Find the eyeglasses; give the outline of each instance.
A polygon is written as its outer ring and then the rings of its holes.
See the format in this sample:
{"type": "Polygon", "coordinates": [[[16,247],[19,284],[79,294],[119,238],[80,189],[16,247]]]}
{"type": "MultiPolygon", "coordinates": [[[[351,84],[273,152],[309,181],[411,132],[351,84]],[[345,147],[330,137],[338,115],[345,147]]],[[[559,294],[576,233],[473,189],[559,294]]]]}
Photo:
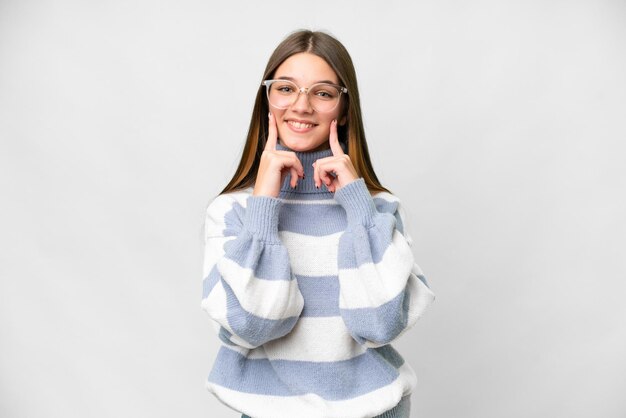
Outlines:
{"type": "Polygon", "coordinates": [[[340,100],[342,93],[348,94],[347,88],[338,85],[327,83],[316,83],[307,88],[297,86],[293,81],[279,79],[277,80],[264,80],[262,83],[266,88],[267,97],[270,104],[274,107],[281,109],[285,109],[295,104],[299,97],[300,93],[304,93],[307,97],[310,106],[316,111],[322,113],[329,112],[335,109],[340,100]]]}

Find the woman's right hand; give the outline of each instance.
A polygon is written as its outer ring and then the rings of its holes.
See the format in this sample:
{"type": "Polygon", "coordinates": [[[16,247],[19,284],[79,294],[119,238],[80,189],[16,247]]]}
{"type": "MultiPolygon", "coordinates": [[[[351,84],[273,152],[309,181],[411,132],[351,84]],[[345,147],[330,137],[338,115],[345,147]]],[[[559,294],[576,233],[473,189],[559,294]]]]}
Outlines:
{"type": "Polygon", "coordinates": [[[295,188],[299,177],[304,178],[304,170],[300,161],[294,151],[276,150],[277,138],[277,128],[274,115],[269,112],[269,116],[268,138],[263,152],[260,159],[260,163],[253,192],[255,196],[263,196],[278,197],[284,179],[289,171],[291,174],[291,180],[290,185],[295,188]]]}

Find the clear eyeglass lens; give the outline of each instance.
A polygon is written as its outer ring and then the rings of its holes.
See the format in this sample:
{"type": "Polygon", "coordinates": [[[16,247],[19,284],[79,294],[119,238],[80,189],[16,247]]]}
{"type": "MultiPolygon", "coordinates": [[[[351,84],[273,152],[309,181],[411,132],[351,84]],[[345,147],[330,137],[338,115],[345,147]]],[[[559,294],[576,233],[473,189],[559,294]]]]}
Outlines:
{"type": "MultiPolygon", "coordinates": [[[[308,88],[307,93],[309,102],[313,109],[319,112],[328,112],[333,110],[337,105],[339,101],[341,93],[336,86],[324,83],[320,83],[312,85],[308,88]]],[[[299,96],[300,92],[298,86],[293,82],[286,80],[279,80],[273,82],[266,88],[269,102],[272,106],[283,109],[288,107],[295,103],[299,96]]]]}

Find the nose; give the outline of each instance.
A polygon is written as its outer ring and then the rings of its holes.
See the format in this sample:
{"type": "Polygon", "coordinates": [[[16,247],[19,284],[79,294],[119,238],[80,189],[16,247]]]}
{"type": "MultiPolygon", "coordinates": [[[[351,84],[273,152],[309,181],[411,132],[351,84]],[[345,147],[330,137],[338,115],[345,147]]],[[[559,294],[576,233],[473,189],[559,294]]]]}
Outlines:
{"type": "Polygon", "coordinates": [[[291,106],[292,110],[301,112],[310,113],[313,111],[312,107],[309,100],[308,94],[308,90],[302,89],[297,96],[295,102],[291,106]]]}

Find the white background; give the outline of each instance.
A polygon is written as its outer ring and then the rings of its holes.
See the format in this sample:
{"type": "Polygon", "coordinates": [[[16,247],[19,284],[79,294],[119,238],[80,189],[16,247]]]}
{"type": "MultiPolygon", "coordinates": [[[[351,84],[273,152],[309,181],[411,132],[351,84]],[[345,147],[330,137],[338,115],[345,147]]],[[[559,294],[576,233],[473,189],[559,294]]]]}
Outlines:
{"type": "Polygon", "coordinates": [[[0,275],[0,417],[238,417],[203,388],[219,343],[207,316],[200,308],[204,208],[232,176],[239,158],[262,70],[274,47],[293,29],[325,29],[345,43],[357,67],[370,152],[380,180],[406,204],[417,259],[438,298],[428,312],[395,346],[418,373],[419,383],[413,398],[412,416],[433,418],[560,417],[623,418],[626,414],[626,266],[625,221],[626,5],[623,1],[356,1],[276,2],[0,0],[0,275]]]}

